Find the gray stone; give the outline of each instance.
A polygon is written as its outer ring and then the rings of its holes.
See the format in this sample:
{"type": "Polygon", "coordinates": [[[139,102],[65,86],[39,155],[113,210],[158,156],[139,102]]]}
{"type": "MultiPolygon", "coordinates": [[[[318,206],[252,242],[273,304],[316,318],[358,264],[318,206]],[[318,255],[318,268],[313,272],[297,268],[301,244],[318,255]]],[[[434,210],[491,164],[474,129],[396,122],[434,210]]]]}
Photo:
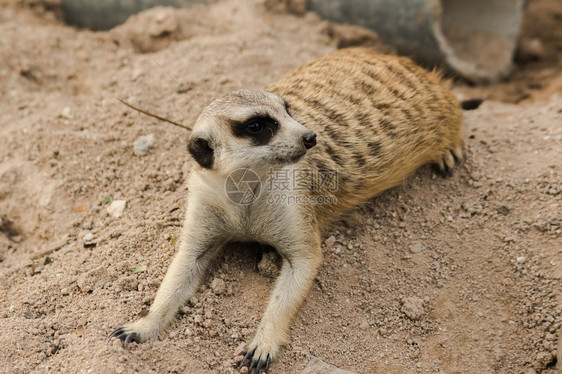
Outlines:
{"type": "Polygon", "coordinates": [[[134,144],[134,154],[138,156],[142,156],[147,154],[149,150],[153,148],[155,142],[155,138],[154,134],[149,134],[147,135],[138,137],[135,141],[134,144]]]}
{"type": "Polygon", "coordinates": [[[411,253],[418,253],[422,251],[423,249],[423,245],[419,242],[412,245],[411,245],[409,249],[411,253]]]}
{"type": "Polygon", "coordinates": [[[329,248],[333,246],[336,242],[336,238],[334,236],[330,236],[329,238],[325,240],[324,245],[325,243],[326,248],[329,248]]]}
{"type": "Polygon", "coordinates": [[[316,357],[312,357],[307,366],[301,372],[301,374],[354,374],[354,372],[349,371],[338,368],[330,364],[324,362],[316,357]]]}

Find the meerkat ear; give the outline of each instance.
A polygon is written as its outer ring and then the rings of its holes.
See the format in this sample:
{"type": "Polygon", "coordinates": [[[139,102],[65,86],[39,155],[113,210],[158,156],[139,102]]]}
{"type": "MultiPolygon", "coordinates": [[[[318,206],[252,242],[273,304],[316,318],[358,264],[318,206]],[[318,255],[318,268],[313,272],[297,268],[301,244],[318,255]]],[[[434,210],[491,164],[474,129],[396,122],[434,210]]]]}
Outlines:
{"type": "Polygon", "coordinates": [[[192,135],[188,143],[188,151],[201,167],[208,169],[212,168],[214,161],[214,150],[210,145],[208,140],[201,137],[192,135]]]}

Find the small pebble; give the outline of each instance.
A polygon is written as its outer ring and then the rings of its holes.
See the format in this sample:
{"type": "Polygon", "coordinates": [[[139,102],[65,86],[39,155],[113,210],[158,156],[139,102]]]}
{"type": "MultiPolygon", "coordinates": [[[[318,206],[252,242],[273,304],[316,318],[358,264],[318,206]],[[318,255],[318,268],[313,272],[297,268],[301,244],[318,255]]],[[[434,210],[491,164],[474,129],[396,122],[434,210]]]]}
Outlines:
{"type": "Polygon", "coordinates": [[[418,253],[422,251],[423,249],[423,245],[419,242],[412,245],[411,245],[409,249],[411,253],[418,253]]]}
{"type": "Polygon", "coordinates": [[[329,238],[325,240],[324,245],[325,243],[326,248],[329,248],[333,246],[336,242],[336,238],[334,236],[330,236],[329,238]]]}
{"type": "Polygon", "coordinates": [[[148,154],[149,150],[153,148],[155,142],[155,138],[154,134],[149,134],[147,135],[138,137],[135,141],[134,144],[134,154],[138,156],[142,156],[148,154]]]}
{"type": "Polygon", "coordinates": [[[61,112],[60,116],[63,118],[68,119],[70,120],[74,118],[74,117],[72,113],[70,108],[69,107],[65,107],[61,112]]]}
{"type": "Polygon", "coordinates": [[[225,293],[226,291],[226,285],[225,281],[219,278],[215,278],[212,282],[210,286],[211,290],[217,295],[221,295],[225,293]]]}
{"type": "Polygon", "coordinates": [[[117,218],[122,216],[123,213],[126,205],[126,200],[113,200],[107,209],[108,214],[113,217],[117,218]]]}
{"type": "Polygon", "coordinates": [[[327,363],[323,361],[316,357],[312,356],[312,357],[308,364],[299,374],[318,374],[322,373],[329,374],[353,374],[353,372],[347,371],[327,363]]]}
{"type": "MultiPolygon", "coordinates": [[[[233,355],[238,358],[239,357],[243,357],[242,354],[244,351],[246,344],[245,342],[241,342],[236,348],[233,355]]],[[[241,362],[242,360],[241,358],[240,361],[235,361],[237,362],[241,362]]]]}
{"type": "Polygon", "coordinates": [[[406,316],[412,320],[417,320],[421,318],[425,312],[423,306],[423,300],[417,297],[408,297],[403,299],[402,304],[402,311],[406,316]]]}

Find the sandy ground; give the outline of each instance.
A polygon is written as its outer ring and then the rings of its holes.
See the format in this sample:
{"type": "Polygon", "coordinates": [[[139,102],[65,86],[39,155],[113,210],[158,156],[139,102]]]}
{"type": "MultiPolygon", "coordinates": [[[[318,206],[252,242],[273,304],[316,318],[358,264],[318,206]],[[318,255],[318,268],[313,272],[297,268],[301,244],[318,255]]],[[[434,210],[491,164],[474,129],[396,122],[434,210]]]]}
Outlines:
{"type": "MultiPolygon", "coordinates": [[[[241,87],[264,87],[294,67],[363,36],[340,30],[310,14],[300,16],[268,11],[258,2],[224,2],[188,10],[156,9],[140,14],[114,30],[96,33],[65,26],[57,20],[56,2],[2,1],[0,8],[0,347],[0,373],[222,373],[235,372],[241,346],[252,338],[274,280],[270,271],[258,270],[263,248],[231,244],[217,260],[197,295],[186,304],[169,332],[160,339],[123,350],[118,342],[105,340],[112,329],[131,320],[149,306],[173,254],[185,205],[185,183],[192,161],[186,151],[187,132],[129,110],[116,100],[120,96],[146,109],[190,125],[204,104],[221,94],[241,87]],[[155,135],[155,145],[144,157],[133,154],[134,140],[149,133],[155,135]],[[116,200],[127,201],[122,217],[114,217],[106,210],[116,200]]],[[[562,67],[562,6],[558,0],[534,0],[529,3],[523,38],[542,41],[540,54],[521,51],[511,79],[494,85],[473,87],[457,81],[454,88],[459,96],[492,98],[475,111],[466,112],[466,160],[450,179],[438,177],[427,166],[402,185],[379,196],[326,233],[325,259],[314,285],[291,330],[292,341],[273,365],[272,373],[299,373],[313,356],[355,373],[556,373],[556,352],[562,319],[562,67]]]]}

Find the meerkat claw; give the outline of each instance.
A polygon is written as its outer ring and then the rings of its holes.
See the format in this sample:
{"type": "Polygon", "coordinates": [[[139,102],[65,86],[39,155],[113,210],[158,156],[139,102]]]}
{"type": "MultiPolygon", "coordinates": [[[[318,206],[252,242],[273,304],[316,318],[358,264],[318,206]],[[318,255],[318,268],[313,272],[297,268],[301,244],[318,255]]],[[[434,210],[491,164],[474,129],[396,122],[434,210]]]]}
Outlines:
{"type": "Polygon", "coordinates": [[[124,341],[124,346],[122,346],[126,349],[130,342],[133,342],[140,343],[139,335],[137,333],[133,332],[128,334],[127,335],[124,341]]]}
{"type": "Polygon", "coordinates": [[[260,359],[257,364],[256,370],[256,374],[259,374],[261,371],[261,369],[264,363],[264,361],[260,359]]]}
{"type": "Polygon", "coordinates": [[[248,360],[248,374],[251,374],[255,368],[255,374],[259,374],[262,373],[262,367],[264,373],[267,374],[269,373],[269,369],[271,364],[272,358],[270,354],[268,354],[266,360],[253,358],[254,352],[255,354],[256,348],[247,352],[239,367],[239,369],[245,366],[246,361],[248,360]]]}
{"type": "Polygon", "coordinates": [[[253,355],[255,351],[255,347],[254,349],[247,352],[242,361],[239,367],[239,369],[240,369],[245,366],[245,362],[253,355]]]}
{"type": "Polygon", "coordinates": [[[108,336],[108,340],[112,339],[113,337],[117,337],[123,334],[124,332],[124,331],[123,327],[121,327],[116,329],[108,336]]]}
{"type": "Polygon", "coordinates": [[[123,343],[123,348],[126,349],[130,343],[134,341],[134,342],[139,343],[141,342],[139,334],[135,332],[127,333],[123,327],[120,327],[112,332],[109,336],[108,339],[116,338],[122,341],[123,343]]]}
{"type": "Polygon", "coordinates": [[[265,361],[261,359],[258,360],[256,369],[255,374],[260,374],[261,372],[262,367],[265,365],[264,372],[265,370],[265,374],[267,374],[269,373],[269,369],[271,362],[271,355],[269,354],[268,353],[267,358],[265,361]]]}
{"type": "MultiPolygon", "coordinates": [[[[255,360],[253,360],[250,362],[249,369],[248,373],[251,374],[253,369],[256,367],[257,363],[257,361],[255,360]]],[[[257,370],[256,371],[257,373],[257,370]]]]}
{"type": "Polygon", "coordinates": [[[442,171],[441,172],[443,177],[448,177],[452,176],[452,168],[445,164],[445,165],[442,171]]]}

